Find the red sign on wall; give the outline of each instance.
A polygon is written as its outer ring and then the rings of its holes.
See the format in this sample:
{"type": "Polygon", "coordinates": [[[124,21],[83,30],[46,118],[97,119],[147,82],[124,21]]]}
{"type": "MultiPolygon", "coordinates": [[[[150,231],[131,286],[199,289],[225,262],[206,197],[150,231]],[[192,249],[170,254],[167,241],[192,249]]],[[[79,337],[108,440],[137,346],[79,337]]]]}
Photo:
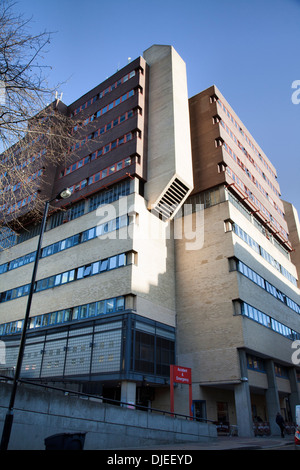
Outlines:
{"type": "Polygon", "coordinates": [[[175,365],[171,366],[173,369],[173,382],[179,383],[190,384],[191,384],[191,369],[189,368],[178,366],[173,366],[175,365]]]}
{"type": "Polygon", "coordinates": [[[189,413],[192,418],[192,377],[191,368],[188,368],[181,366],[170,365],[170,410],[173,414],[174,410],[174,383],[178,383],[185,384],[189,385],[189,413]]]}

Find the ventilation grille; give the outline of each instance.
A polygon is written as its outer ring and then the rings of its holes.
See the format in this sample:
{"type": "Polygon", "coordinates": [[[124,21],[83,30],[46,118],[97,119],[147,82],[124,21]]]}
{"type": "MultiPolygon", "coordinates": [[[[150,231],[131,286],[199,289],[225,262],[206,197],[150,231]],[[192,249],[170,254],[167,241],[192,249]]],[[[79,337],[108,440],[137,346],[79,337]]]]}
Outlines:
{"type": "Polygon", "coordinates": [[[165,221],[171,218],[182,203],[186,197],[190,190],[190,189],[177,178],[175,178],[171,185],[167,188],[158,202],[151,208],[151,212],[161,219],[165,221]]]}

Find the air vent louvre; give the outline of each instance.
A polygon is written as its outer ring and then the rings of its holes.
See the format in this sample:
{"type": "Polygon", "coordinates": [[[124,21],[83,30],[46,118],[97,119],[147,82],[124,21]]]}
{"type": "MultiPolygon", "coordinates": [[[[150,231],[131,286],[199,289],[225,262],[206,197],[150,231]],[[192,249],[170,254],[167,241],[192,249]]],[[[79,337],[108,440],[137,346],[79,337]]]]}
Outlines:
{"type": "Polygon", "coordinates": [[[186,196],[190,190],[188,187],[177,178],[175,179],[163,194],[161,198],[151,210],[156,216],[165,221],[171,218],[176,210],[182,203],[186,196]]]}

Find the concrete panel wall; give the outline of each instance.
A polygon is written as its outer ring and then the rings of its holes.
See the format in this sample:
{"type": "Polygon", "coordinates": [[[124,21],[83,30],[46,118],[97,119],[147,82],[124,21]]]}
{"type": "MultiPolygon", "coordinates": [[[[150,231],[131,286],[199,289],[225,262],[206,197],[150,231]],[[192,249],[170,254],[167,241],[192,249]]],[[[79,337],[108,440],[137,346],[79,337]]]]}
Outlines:
{"type": "MultiPolygon", "coordinates": [[[[57,392],[41,390],[21,386],[17,393],[14,419],[9,450],[45,450],[44,439],[49,436],[59,433],[86,433],[84,450],[93,450],[131,448],[152,444],[158,444],[178,443],[190,441],[205,441],[216,438],[216,429],[214,425],[177,419],[171,417],[104,404],[100,400],[93,401],[67,396],[63,396],[57,392]]],[[[0,390],[0,433],[8,404],[10,386],[2,382],[0,390]]]]}
{"type": "MultiPolygon", "coordinates": [[[[176,240],[176,262],[177,326],[178,339],[177,346],[177,363],[183,366],[191,367],[193,371],[193,382],[203,384],[221,382],[233,382],[240,379],[240,370],[237,351],[237,347],[243,346],[241,317],[234,316],[232,300],[238,297],[238,288],[236,273],[229,273],[228,257],[233,256],[233,250],[231,234],[224,231],[224,221],[228,216],[228,206],[226,202],[209,208],[204,211],[204,245],[197,250],[186,250],[185,239],[176,240]]],[[[186,239],[191,234],[185,232],[186,239]]]]}
{"type": "Polygon", "coordinates": [[[193,183],[189,116],[186,71],[185,63],[171,46],[159,46],[155,45],[144,52],[144,57],[149,67],[149,111],[148,134],[148,180],[145,186],[145,197],[148,203],[150,209],[157,201],[175,176],[179,178],[188,188],[192,189],[193,183]]]}

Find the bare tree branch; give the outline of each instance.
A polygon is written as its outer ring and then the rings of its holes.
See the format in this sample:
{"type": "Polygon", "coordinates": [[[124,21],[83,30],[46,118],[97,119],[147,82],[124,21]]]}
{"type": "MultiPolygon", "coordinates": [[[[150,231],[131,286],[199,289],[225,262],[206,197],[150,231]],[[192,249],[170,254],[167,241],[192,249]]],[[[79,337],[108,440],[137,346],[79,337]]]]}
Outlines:
{"type": "Polygon", "coordinates": [[[48,177],[53,168],[67,161],[71,156],[69,149],[74,141],[73,128],[75,124],[75,120],[67,115],[67,107],[54,97],[57,87],[49,89],[44,71],[48,68],[43,63],[43,56],[46,46],[50,43],[51,33],[47,32],[32,34],[30,20],[15,12],[15,4],[8,0],[0,0],[0,153],[0,221],[0,229],[7,226],[22,227],[22,215],[30,210],[31,217],[39,216],[44,196],[50,183],[48,177]],[[39,192],[42,186],[46,191],[39,192]]]}

